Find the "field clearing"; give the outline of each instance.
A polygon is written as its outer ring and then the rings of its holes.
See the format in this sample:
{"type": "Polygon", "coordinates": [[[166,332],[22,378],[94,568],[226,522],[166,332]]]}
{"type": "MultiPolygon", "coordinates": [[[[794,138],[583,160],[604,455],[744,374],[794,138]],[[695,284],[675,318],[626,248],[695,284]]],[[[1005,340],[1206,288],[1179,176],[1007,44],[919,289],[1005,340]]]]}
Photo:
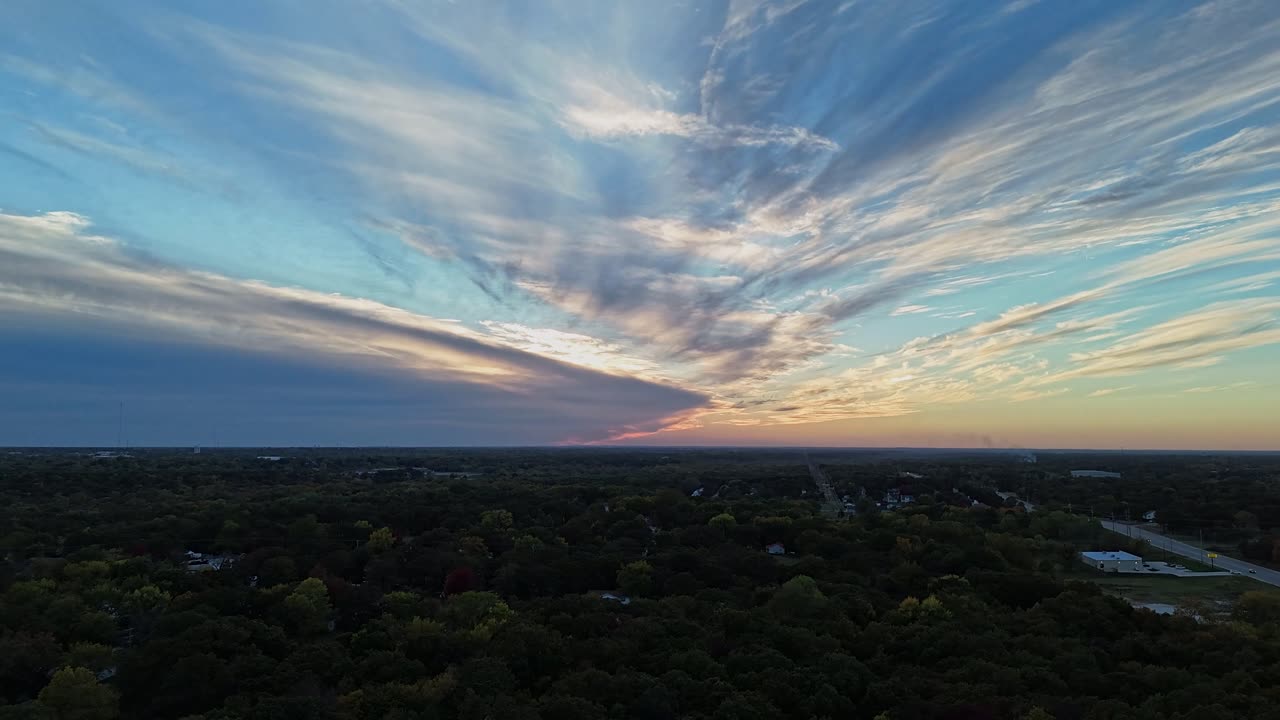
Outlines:
{"type": "Polygon", "coordinates": [[[1246,591],[1256,591],[1280,593],[1280,589],[1272,588],[1244,577],[1223,577],[1189,578],[1181,577],[1114,574],[1106,576],[1090,578],[1108,593],[1137,603],[1161,603],[1180,605],[1193,603],[1227,609],[1246,591]]]}

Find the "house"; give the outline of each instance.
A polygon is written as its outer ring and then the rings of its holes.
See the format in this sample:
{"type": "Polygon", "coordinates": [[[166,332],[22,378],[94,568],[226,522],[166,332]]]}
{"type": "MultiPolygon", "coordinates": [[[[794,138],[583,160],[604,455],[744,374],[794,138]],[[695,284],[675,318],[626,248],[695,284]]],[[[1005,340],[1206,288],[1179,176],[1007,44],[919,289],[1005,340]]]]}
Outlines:
{"type": "Polygon", "coordinates": [[[1085,564],[1105,572],[1141,572],[1143,563],[1141,557],[1122,551],[1099,551],[1097,552],[1081,552],[1081,559],[1085,564]]]}
{"type": "Polygon", "coordinates": [[[1092,478],[1110,478],[1117,479],[1121,478],[1121,474],[1116,472],[1093,470],[1071,470],[1072,477],[1077,478],[1085,477],[1092,478]]]}
{"type": "Polygon", "coordinates": [[[1151,523],[1156,521],[1157,511],[1153,510],[1144,513],[1142,517],[1143,521],[1151,523]]]}
{"type": "Polygon", "coordinates": [[[230,564],[237,558],[229,555],[211,555],[187,550],[186,555],[188,559],[186,565],[186,569],[190,572],[199,572],[220,570],[230,566],[230,564]]]}
{"type": "Polygon", "coordinates": [[[914,496],[908,492],[905,492],[900,489],[891,489],[886,492],[882,503],[884,507],[891,509],[910,504],[914,502],[914,496]]]}
{"type": "Polygon", "coordinates": [[[781,543],[773,543],[766,546],[765,549],[768,554],[775,555],[782,555],[786,553],[785,546],[781,543]]]}
{"type": "Polygon", "coordinates": [[[700,497],[703,495],[704,489],[703,487],[698,487],[690,493],[690,497],[700,497]]]}
{"type": "Polygon", "coordinates": [[[630,605],[631,600],[628,596],[610,592],[600,592],[597,596],[601,599],[612,601],[624,605],[630,605]]]}

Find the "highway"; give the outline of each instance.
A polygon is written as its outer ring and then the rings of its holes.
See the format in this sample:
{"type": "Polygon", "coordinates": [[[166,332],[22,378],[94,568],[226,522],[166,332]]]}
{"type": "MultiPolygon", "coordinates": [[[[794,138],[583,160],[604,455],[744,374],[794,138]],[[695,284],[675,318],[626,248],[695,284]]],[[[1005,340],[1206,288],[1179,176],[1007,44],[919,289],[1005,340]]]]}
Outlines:
{"type": "MultiPolygon", "coordinates": [[[[1146,540],[1155,548],[1163,549],[1177,555],[1208,564],[1202,549],[1139,527],[1109,520],[1099,520],[1104,528],[1119,534],[1146,540]]],[[[1220,555],[1212,561],[1216,568],[1238,572],[1242,575],[1280,588],[1280,571],[1271,570],[1264,567],[1220,555]]]]}

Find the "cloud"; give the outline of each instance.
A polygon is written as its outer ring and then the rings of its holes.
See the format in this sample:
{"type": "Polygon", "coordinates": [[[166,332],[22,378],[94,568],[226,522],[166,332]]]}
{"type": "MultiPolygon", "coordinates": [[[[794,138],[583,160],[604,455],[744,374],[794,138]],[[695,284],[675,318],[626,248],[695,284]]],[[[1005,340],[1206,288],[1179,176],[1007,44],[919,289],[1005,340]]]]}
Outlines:
{"type": "Polygon", "coordinates": [[[55,64],[44,64],[13,54],[0,54],[0,71],[48,87],[62,89],[95,103],[139,116],[153,118],[159,115],[155,105],[147,99],[144,94],[113,77],[103,66],[82,54],[55,64]]]}
{"type": "MultiPolygon", "coordinates": [[[[1185,250],[1169,249],[1117,266],[1093,288],[1013,308],[968,330],[972,337],[1003,337],[972,355],[985,359],[1077,332],[1069,326],[1020,338],[1002,335],[1113,297],[1138,282],[1192,267],[1175,255],[1204,263],[1258,257],[1265,239],[1268,200],[1193,215],[1185,208],[1214,201],[1211,191],[1254,167],[1221,159],[1268,152],[1266,133],[1239,133],[1177,154],[1166,149],[1169,139],[1219,121],[1208,114],[1256,93],[1268,62],[1259,43],[1265,26],[1233,21],[1246,34],[1236,50],[1226,50],[1188,17],[1166,20],[1160,31],[1206,38],[1192,58],[1159,33],[1150,59],[1133,54],[1119,41],[1130,20],[1081,25],[1070,15],[1041,41],[1060,65],[1029,55],[1000,73],[1025,71],[1021,84],[964,98],[984,105],[985,125],[933,117],[923,105],[951,91],[939,80],[841,97],[840,86],[851,81],[804,62],[775,74],[747,104],[730,81],[745,58],[764,56],[801,28],[831,26],[812,38],[820,48],[859,30],[894,38],[887,58],[917,54],[916,42],[939,42],[940,58],[970,52],[994,23],[1016,20],[960,11],[931,25],[931,40],[881,29],[923,23],[852,7],[835,19],[817,4],[742,4],[727,10],[701,81],[696,112],[681,107],[682,91],[615,55],[588,54],[572,41],[554,46],[526,39],[506,17],[483,17],[464,9],[433,10],[395,4],[417,34],[466,60],[473,72],[505,90],[493,96],[385,69],[335,51],[198,26],[193,32],[250,78],[252,93],[305,109],[366,159],[355,171],[370,184],[423,198],[425,220],[386,219],[410,245],[437,260],[460,263],[489,296],[517,303],[538,301],[611,335],[633,356],[652,346],[687,368],[667,371],[711,386],[787,375],[830,353],[840,324],[917,290],[927,296],[969,291],[1017,272],[977,272],[983,266],[1159,242],[1174,232],[1192,238],[1185,250]],[[655,196],[666,213],[629,213],[602,222],[578,156],[547,142],[556,126],[580,137],[614,141],[659,136],[688,140],[701,147],[688,162],[676,150],[648,145],[624,149],[638,163],[688,171],[662,175],[678,189],[655,196]],[[867,104],[842,122],[789,122],[788,106],[805,104],[788,90],[817,84],[835,101],[827,119],[858,98],[867,104]],[[550,198],[556,215],[536,218],[513,208],[515,196],[550,198]],[[781,300],[829,278],[845,290],[784,305],[781,300]],[[1114,77],[1131,92],[1098,94],[1081,76],[1114,77]],[[929,121],[930,142],[888,142],[893,125],[921,136],[929,121]],[[1216,249],[1195,235],[1211,228],[1230,235],[1216,249]],[[706,217],[708,200],[734,208],[727,216],[706,217]],[[1152,122],[1164,109],[1183,114],[1178,124],[1152,122]],[[457,31],[475,22],[491,29],[484,34],[457,31]],[[1115,130],[1116,123],[1144,137],[1140,143],[1115,130]],[[1092,206],[1104,196],[1114,208],[1100,213],[1092,206]],[[1237,87],[1245,95],[1224,96],[1223,87],[1237,87]],[[1160,89],[1179,77],[1175,95],[1160,89]]],[[[979,80],[939,67],[940,77],[959,84],[979,80]]],[[[1059,12],[1027,6],[1022,15],[1059,12]]]]}
{"type": "Polygon", "coordinates": [[[1004,312],[996,319],[976,324],[970,328],[969,334],[976,336],[988,336],[1015,329],[1037,322],[1047,317],[1079,306],[1089,301],[1097,299],[1104,293],[1100,289],[1076,293],[1045,303],[1035,303],[1019,306],[1004,312]]]}
{"type": "MultiPolygon", "coordinates": [[[[279,188],[321,185],[315,214],[342,226],[383,275],[351,280],[360,290],[332,298],[299,261],[295,288],[254,284],[158,266],[149,278],[130,248],[77,248],[36,269],[66,296],[34,294],[29,281],[8,301],[102,318],[121,311],[156,322],[177,306],[172,324],[221,343],[264,335],[272,344],[315,349],[304,328],[315,320],[332,352],[442,374],[510,388],[539,375],[525,359],[696,389],[705,402],[667,408],[621,424],[623,435],[705,422],[783,424],[904,415],[975,400],[1037,400],[1083,378],[1197,369],[1271,341],[1280,193],[1274,110],[1280,91],[1279,18],[1264,4],[1229,3],[1187,11],[1162,5],[1032,3],[915,5],[902,3],[732,2],[720,6],[680,5],[655,14],[623,2],[584,13],[557,5],[532,15],[504,5],[382,1],[333,22],[326,13],[305,23],[271,12],[236,28],[165,11],[126,18],[200,95],[219,98],[218,112],[197,125],[174,78],[120,62],[118,70],[79,61],[2,59],[3,70],[45,87],[59,86],[139,122],[177,116],[276,171],[279,188]],[[447,323],[397,309],[433,303],[468,323],[447,323]],[[258,302],[271,304],[270,322],[247,322],[258,302]],[[427,278],[470,279],[434,294],[427,278]],[[351,299],[376,285],[382,304],[351,299]],[[214,308],[207,319],[190,309],[206,301],[214,308]],[[143,98],[135,87],[175,88],[143,98]],[[1217,305],[1231,296],[1261,305],[1217,305]],[[295,321],[278,307],[307,308],[295,321]],[[903,326],[923,337],[900,341],[903,326]],[[94,290],[102,275],[112,297],[94,290]]],[[[46,117],[37,121],[46,143],[159,171],[167,158],[134,154],[144,146],[46,117]]],[[[244,206],[272,216],[274,198],[247,198],[244,206]]],[[[31,222],[73,222],[50,214],[31,222]]]]}
{"type": "Polygon", "coordinates": [[[126,165],[140,172],[163,176],[172,180],[177,179],[180,175],[173,159],[147,149],[105,141],[70,129],[53,127],[33,121],[31,127],[43,141],[85,155],[99,157],[126,165]]]}
{"type": "Polygon", "coordinates": [[[1089,393],[1087,397],[1104,397],[1113,394],[1134,389],[1134,386],[1124,386],[1122,387],[1116,387],[1099,389],[1089,393]]]}
{"type": "Polygon", "coordinates": [[[891,316],[896,316],[922,313],[927,312],[933,308],[923,305],[905,305],[897,308],[891,313],[891,316]]]}
{"type": "Polygon", "coordinates": [[[1011,402],[1024,402],[1058,396],[1070,392],[1070,388],[1058,388],[1056,389],[1039,391],[1031,390],[1027,390],[1015,392],[1011,397],[1011,402]]]}
{"type": "Polygon", "coordinates": [[[1201,310],[1156,324],[1132,334],[1125,339],[1101,350],[1076,352],[1070,355],[1071,365],[1068,369],[1037,379],[1036,384],[1056,383],[1075,378],[1131,375],[1155,368],[1183,365],[1200,361],[1230,352],[1280,343],[1280,299],[1245,299],[1212,303],[1201,310]]]}
{"type": "Polygon", "coordinates": [[[0,305],[11,318],[43,318],[91,327],[113,327],[141,339],[160,334],[187,342],[261,353],[283,358],[323,358],[332,366],[367,372],[393,371],[420,383],[483,387],[489,395],[507,396],[514,406],[530,404],[554,410],[573,396],[601,408],[593,417],[598,426],[564,429],[575,437],[601,439],[639,427],[660,427],[662,418],[704,406],[707,400],[699,393],[627,377],[628,363],[610,364],[617,356],[606,347],[587,355],[565,350],[580,339],[565,335],[541,339],[551,352],[543,355],[523,349],[536,331],[501,325],[492,334],[366,300],[172,268],[133,255],[113,239],[90,233],[88,219],[66,212],[36,216],[0,215],[0,305]]]}
{"type": "Polygon", "coordinates": [[[588,104],[574,104],[564,109],[561,123],[572,133],[596,140],[613,140],[651,136],[670,136],[694,141],[713,148],[730,146],[757,147],[776,145],[787,147],[803,147],[824,151],[839,150],[835,142],[798,127],[738,125],[717,126],[703,116],[693,113],[678,113],[663,109],[635,107],[606,92],[597,90],[591,93],[593,101],[588,104]]]}
{"type": "Polygon", "coordinates": [[[1230,390],[1256,386],[1258,383],[1254,381],[1243,381],[1227,385],[1209,386],[1200,386],[1188,388],[1182,391],[1185,393],[1200,394],[1215,393],[1230,390]]]}
{"type": "Polygon", "coordinates": [[[482,321],[483,325],[491,336],[509,345],[543,357],[550,357],[572,364],[615,374],[624,374],[631,377],[654,376],[659,372],[659,364],[649,360],[627,356],[619,345],[607,342],[596,337],[548,328],[535,328],[515,323],[492,321],[482,321]]]}

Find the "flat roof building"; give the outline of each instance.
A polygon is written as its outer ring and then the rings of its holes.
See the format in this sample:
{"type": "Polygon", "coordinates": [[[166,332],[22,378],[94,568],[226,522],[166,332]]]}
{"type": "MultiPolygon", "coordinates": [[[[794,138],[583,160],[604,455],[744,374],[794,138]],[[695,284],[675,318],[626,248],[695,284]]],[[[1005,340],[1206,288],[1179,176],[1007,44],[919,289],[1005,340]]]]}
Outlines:
{"type": "Polygon", "coordinates": [[[1096,551],[1094,552],[1081,552],[1082,562],[1104,572],[1142,572],[1142,558],[1124,551],[1096,551]]]}

